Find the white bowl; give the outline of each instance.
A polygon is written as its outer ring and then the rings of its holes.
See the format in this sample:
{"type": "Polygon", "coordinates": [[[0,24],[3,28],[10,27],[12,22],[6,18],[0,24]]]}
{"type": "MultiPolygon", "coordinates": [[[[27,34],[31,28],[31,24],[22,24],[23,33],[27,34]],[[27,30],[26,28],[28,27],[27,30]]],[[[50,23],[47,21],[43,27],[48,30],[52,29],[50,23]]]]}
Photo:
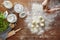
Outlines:
{"type": "Polygon", "coordinates": [[[20,18],[24,18],[28,15],[24,12],[20,13],[19,12],[19,16],[20,18]]]}
{"type": "Polygon", "coordinates": [[[4,1],[3,3],[4,7],[9,8],[7,9],[11,9],[13,6],[11,2],[9,1],[4,1]]]}
{"type": "Polygon", "coordinates": [[[7,17],[7,21],[11,23],[13,23],[17,21],[17,18],[15,14],[9,14],[7,17]]]}
{"type": "Polygon", "coordinates": [[[14,9],[14,11],[17,13],[19,13],[23,12],[24,8],[23,5],[19,4],[15,4],[14,9]]]}

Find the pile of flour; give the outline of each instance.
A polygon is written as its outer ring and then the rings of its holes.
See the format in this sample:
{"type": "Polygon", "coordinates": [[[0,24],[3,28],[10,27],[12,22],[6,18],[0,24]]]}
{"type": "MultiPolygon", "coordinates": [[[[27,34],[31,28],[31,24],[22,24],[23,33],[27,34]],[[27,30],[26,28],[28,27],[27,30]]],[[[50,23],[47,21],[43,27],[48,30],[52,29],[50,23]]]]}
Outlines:
{"type": "Polygon", "coordinates": [[[25,20],[25,21],[28,25],[28,27],[32,33],[36,33],[38,35],[42,34],[46,31],[52,28],[48,25],[52,24],[50,23],[54,21],[54,18],[58,15],[55,13],[49,14],[49,15],[43,11],[43,6],[40,4],[36,3],[32,3],[31,6],[31,10],[29,14],[28,12],[28,15],[26,19],[25,20]],[[43,17],[45,21],[45,25],[44,29],[40,27],[37,29],[36,27],[33,31],[31,26],[32,24],[32,22],[33,20],[38,21],[38,17],[41,16],[43,17]]]}

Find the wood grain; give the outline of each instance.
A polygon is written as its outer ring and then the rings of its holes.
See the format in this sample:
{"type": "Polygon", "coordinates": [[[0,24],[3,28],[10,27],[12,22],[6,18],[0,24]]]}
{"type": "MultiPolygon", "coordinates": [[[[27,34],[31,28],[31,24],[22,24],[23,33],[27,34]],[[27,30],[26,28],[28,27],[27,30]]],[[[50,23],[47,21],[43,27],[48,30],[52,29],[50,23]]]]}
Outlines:
{"type": "MultiPolygon", "coordinates": [[[[32,33],[28,30],[30,29],[25,28],[27,27],[27,25],[24,21],[24,19],[19,18],[18,14],[16,13],[15,12],[16,16],[17,14],[18,20],[14,29],[15,30],[19,28],[22,28],[22,30],[18,32],[13,36],[10,37],[6,40],[60,40],[60,14],[58,12],[58,15],[55,19],[55,20],[52,24],[51,26],[54,27],[50,30],[45,32],[42,36],[46,37],[44,36],[46,35],[51,37],[45,38],[40,38],[40,36],[38,36],[35,34],[30,34],[32,33]],[[52,32],[55,32],[55,34],[51,35],[52,32]],[[56,24],[56,25],[55,26],[55,24],[56,24]]],[[[10,0],[13,4],[17,2],[18,3],[22,4],[26,7],[29,8],[29,2],[30,4],[31,0],[10,0]]],[[[0,11],[3,11],[3,13],[6,9],[7,11],[7,9],[1,6],[0,7],[0,11]]],[[[1,4],[3,1],[4,0],[0,0],[0,6],[1,4]]],[[[40,0],[38,0],[38,2],[43,2],[40,0]]]]}

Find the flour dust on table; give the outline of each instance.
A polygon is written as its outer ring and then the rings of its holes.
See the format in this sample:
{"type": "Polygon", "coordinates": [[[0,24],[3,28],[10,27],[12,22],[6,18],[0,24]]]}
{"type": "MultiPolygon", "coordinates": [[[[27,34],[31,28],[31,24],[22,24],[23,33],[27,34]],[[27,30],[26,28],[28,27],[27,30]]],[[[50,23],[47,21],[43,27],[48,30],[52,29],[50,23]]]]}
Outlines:
{"type": "Polygon", "coordinates": [[[48,25],[52,24],[50,23],[54,21],[54,18],[58,15],[56,14],[48,14],[44,12],[43,7],[41,4],[37,3],[32,3],[31,6],[31,10],[27,17],[25,21],[28,25],[29,30],[30,28],[31,33],[33,33],[39,35],[43,34],[44,32],[50,29],[52,28],[48,25]]]}

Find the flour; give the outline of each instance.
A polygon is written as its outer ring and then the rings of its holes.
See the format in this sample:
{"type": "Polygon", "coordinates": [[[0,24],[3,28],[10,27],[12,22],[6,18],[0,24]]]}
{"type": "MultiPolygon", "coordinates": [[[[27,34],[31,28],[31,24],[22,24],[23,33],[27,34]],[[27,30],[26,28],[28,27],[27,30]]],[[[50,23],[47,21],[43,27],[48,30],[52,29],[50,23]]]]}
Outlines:
{"type": "Polygon", "coordinates": [[[29,15],[28,13],[29,17],[28,15],[25,21],[28,25],[28,27],[32,33],[36,33],[38,35],[43,34],[45,31],[46,29],[46,31],[50,29],[52,28],[48,25],[52,23],[50,22],[53,22],[55,17],[58,15],[56,14],[52,14],[54,13],[47,15],[48,14],[43,11],[43,6],[40,4],[36,3],[32,3],[31,6],[31,11],[29,15]],[[38,22],[39,20],[39,16],[42,16],[44,18],[45,22],[45,27],[43,27],[43,28],[39,26],[37,29],[36,26],[33,28],[31,27],[33,19],[34,20],[38,22]]]}

